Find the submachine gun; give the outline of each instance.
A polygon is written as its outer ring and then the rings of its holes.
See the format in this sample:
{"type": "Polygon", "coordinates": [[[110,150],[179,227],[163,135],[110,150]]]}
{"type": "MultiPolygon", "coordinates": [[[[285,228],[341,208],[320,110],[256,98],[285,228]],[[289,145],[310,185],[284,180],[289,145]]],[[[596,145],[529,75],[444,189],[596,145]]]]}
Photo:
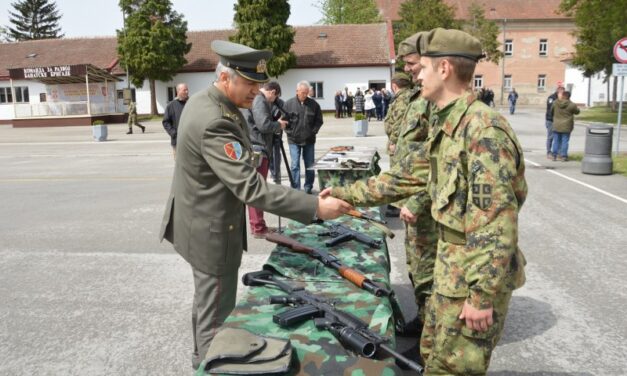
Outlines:
{"type": "Polygon", "coordinates": [[[328,248],[344,242],[355,240],[370,247],[379,249],[382,241],[374,239],[367,235],[358,231],[352,229],[340,223],[327,224],[327,231],[317,234],[320,236],[330,236],[333,238],[326,241],[325,244],[328,248]]]}
{"type": "Polygon", "coordinates": [[[270,271],[259,271],[245,274],[242,279],[245,286],[274,286],[284,291],[288,295],[270,297],[270,304],[281,304],[294,306],[294,308],[288,309],[273,316],[273,322],[282,327],[288,327],[313,318],[316,329],[329,331],[345,346],[357,354],[371,359],[380,352],[390,355],[421,375],[424,369],[417,363],[407,358],[387,345],[389,339],[379,335],[368,328],[367,324],[353,314],[335,308],[333,304],[327,300],[312,294],[301,288],[293,287],[287,283],[276,279],[270,271]]]}
{"type": "Polygon", "coordinates": [[[291,238],[275,233],[269,233],[265,238],[266,240],[288,248],[294,251],[306,254],[322,263],[326,266],[337,270],[340,275],[357,286],[377,296],[389,296],[393,295],[393,291],[380,286],[376,284],[358,271],[350,268],[345,265],[336,257],[323,250],[312,248],[305,245],[291,238]]]}

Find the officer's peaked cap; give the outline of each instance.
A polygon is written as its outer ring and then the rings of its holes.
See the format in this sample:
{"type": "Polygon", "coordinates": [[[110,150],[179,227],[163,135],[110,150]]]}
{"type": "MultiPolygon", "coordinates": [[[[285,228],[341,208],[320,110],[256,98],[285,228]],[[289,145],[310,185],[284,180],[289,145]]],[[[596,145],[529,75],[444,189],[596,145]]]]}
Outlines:
{"type": "Polygon", "coordinates": [[[241,76],[249,80],[256,82],[266,82],[270,79],[267,74],[266,67],[267,62],[273,55],[272,51],[266,50],[257,50],[244,45],[221,40],[214,40],[211,44],[211,49],[220,57],[220,61],[223,65],[236,71],[241,76]]]}

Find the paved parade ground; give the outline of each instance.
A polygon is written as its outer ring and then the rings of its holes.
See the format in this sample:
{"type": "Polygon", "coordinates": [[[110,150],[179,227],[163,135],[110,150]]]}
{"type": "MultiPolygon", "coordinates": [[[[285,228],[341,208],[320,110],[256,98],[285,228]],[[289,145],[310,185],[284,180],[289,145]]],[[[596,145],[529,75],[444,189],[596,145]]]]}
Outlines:
{"type": "MultiPolygon", "coordinates": [[[[174,166],[169,140],[159,122],[149,122],[145,134],[126,135],[126,124],[109,125],[109,142],[93,142],[90,127],[75,127],[14,129],[3,124],[0,133],[0,375],[178,375],[191,373],[190,355],[192,343],[190,317],[193,287],[191,269],[166,243],[160,244],[157,238],[174,166]]],[[[515,116],[508,115],[525,151],[529,194],[520,216],[520,246],[527,258],[527,284],[515,292],[501,342],[494,353],[489,375],[584,376],[627,375],[627,324],[624,316],[627,296],[627,177],[583,175],[578,162],[554,162],[546,159],[543,109],[520,108],[515,116]]],[[[386,142],[382,122],[370,122],[368,137],[353,137],[351,120],[326,116],[315,147],[317,158],[334,145],[377,146],[381,151],[386,142]]],[[[403,226],[397,218],[389,223],[398,236],[388,242],[393,262],[392,278],[407,317],[413,317],[410,286],[406,276],[403,243],[403,226]]],[[[245,253],[241,273],[258,269],[274,245],[249,236],[249,253],[245,253]]],[[[577,125],[571,138],[570,152],[583,152],[585,127],[577,125]]],[[[623,128],[622,150],[627,152],[627,130],[623,128]]],[[[381,168],[388,167],[388,157],[382,152],[381,168]]],[[[269,223],[276,226],[276,216],[265,214],[269,223]]]]}

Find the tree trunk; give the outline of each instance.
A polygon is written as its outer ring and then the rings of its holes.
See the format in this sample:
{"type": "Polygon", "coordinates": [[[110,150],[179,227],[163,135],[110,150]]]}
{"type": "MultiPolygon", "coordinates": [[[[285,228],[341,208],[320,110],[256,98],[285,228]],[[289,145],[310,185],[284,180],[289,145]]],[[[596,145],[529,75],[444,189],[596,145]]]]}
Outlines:
{"type": "Polygon", "coordinates": [[[150,92],[151,98],[150,100],[151,104],[151,115],[154,116],[158,114],[157,112],[156,97],[155,80],[153,79],[149,79],[150,92]]]}
{"type": "Polygon", "coordinates": [[[612,106],[612,111],[615,112],[617,112],[618,108],[617,103],[617,89],[618,77],[614,75],[613,86],[612,106]]]}

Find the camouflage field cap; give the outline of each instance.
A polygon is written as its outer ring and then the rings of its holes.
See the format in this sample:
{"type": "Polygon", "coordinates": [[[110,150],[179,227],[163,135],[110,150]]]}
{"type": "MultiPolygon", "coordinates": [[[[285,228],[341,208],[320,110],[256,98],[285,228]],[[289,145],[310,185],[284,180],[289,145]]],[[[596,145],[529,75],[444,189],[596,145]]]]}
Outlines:
{"type": "Polygon", "coordinates": [[[396,72],[392,77],[392,81],[399,80],[405,80],[411,82],[412,79],[411,78],[407,73],[401,72],[396,72]]]}
{"type": "Polygon", "coordinates": [[[418,32],[399,43],[397,57],[401,58],[407,55],[418,53],[417,46],[417,41],[421,35],[426,32],[418,32]]]}
{"type": "Polygon", "coordinates": [[[273,55],[272,51],[264,50],[257,50],[244,45],[221,40],[214,40],[211,44],[211,48],[220,58],[220,62],[225,66],[235,70],[241,76],[249,80],[256,82],[267,82],[269,78],[267,74],[266,67],[267,62],[273,55]]]}
{"type": "Polygon", "coordinates": [[[421,56],[433,57],[452,56],[457,56],[466,58],[477,61],[485,56],[482,50],[481,44],[478,39],[460,30],[437,28],[428,32],[417,41],[417,49],[421,56]]]}

